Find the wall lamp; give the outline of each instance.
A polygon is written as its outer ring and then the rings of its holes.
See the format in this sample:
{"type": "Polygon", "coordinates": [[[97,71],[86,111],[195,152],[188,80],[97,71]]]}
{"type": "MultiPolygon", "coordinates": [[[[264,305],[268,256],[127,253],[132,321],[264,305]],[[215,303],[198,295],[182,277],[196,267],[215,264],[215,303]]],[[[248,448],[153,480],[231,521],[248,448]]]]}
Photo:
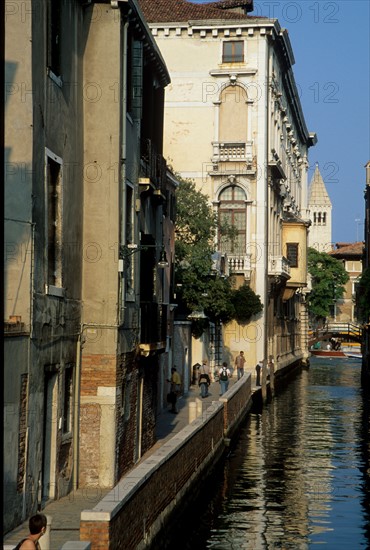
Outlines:
{"type": "Polygon", "coordinates": [[[137,252],[141,251],[145,251],[151,248],[155,248],[156,249],[161,248],[160,256],[157,265],[160,268],[165,268],[169,266],[169,263],[167,259],[166,252],[163,245],[162,246],[154,245],[145,245],[129,244],[120,247],[120,258],[122,263],[129,257],[137,252]]]}

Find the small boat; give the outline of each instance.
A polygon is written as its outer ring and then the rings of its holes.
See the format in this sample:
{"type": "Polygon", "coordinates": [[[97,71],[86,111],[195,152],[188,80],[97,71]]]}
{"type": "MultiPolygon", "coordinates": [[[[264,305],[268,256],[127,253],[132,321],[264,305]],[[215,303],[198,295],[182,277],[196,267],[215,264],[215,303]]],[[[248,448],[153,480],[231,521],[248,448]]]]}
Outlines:
{"type": "Polygon", "coordinates": [[[315,349],[311,349],[310,352],[311,354],[316,356],[332,358],[333,357],[342,357],[344,358],[348,356],[341,350],[335,350],[315,349]]]}
{"type": "Polygon", "coordinates": [[[354,352],[350,351],[352,352],[345,352],[346,357],[356,359],[362,359],[362,353],[360,352],[354,352]]]}
{"type": "Polygon", "coordinates": [[[360,347],[357,345],[345,344],[338,349],[330,349],[318,347],[313,346],[310,350],[311,354],[316,356],[332,358],[332,357],[341,358],[339,357],[345,358],[349,358],[362,359],[362,355],[360,347]]]}

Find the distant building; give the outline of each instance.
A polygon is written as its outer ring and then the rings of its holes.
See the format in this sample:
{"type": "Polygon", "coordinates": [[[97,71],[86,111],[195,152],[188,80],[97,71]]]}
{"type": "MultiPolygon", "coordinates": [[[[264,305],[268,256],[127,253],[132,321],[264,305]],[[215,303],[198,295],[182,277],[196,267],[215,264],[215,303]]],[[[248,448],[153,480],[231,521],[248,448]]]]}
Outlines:
{"type": "Polygon", "coordinates": [[[332,204],[330,199],[324,182],[320,172],[318,164],[316,164],[315,170],[309,186],[308,199],[308,207],[310,212],[309,216],[311,221],[308,237],[308,241],[309,247],[313,248],[320,252],[329,252],[332,248],[332,204]]]}
{"type": "Polygon", "coordinates": [[[345,286],[345,292],[342,299],[336,301],[334,305],[330,321],[352,323],[357,323],[356,292],[359,279],[362,273],[362,263],[364,247],[364,242],[357,242],[355,243],[336,243],[334,250],[328,252],[331,256],[342,262],[345,269],[349,276],[349,279],[345,286]]]}
{"type": "Polygon", "coordinates": [[[228,324],[209,346],[211,362],[222,359],[222,354],[213,355],[222,339],[225,357],[230,362],[243,348],[249,365],[255,365],[261,358],[278,357],[278,369],[302,359],[307,353],[305,337],[307,319],[303,291],[307,282],[307,237],[309,222],[307,199],[308,148],[316,143],[316,135],[308,133],[293,73],[294,58],[287,30],[282,28],[276,19],[253,16],[253,0],[227,0],[200,5],[182,0],[140,0],[140,4],[170,72],[171,84],[166,92],[165,113],[165,142],[164,151],[182,177],[192,179],[208,197],[219,220],[232,226],[236,232],[235,239],[230,239],[218,232],[217,249],[228,258],[228,270],[237,288],[246,282],[264,303],[264,311],[244,327],[234,322],[228,324]]]}

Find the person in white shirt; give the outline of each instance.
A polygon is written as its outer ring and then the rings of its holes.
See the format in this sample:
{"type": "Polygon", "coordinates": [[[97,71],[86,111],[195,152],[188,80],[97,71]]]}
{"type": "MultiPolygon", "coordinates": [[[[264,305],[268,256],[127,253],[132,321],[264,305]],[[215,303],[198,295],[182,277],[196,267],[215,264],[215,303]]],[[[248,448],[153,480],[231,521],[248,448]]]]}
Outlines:
{"type": "Polygon", "coordinates": [[[210,384],[210,369],[207,363],[207,360],[203,360],[202,364],[199,368],[198,377],[198,384],[200,388],[202,398],[208,397],[208,388],[210,384]]]}

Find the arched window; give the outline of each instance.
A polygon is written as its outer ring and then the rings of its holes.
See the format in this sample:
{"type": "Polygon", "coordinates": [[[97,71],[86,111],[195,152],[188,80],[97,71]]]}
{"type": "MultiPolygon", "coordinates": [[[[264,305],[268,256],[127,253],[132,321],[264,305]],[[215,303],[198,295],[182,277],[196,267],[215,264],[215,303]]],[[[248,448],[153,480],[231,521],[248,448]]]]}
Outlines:
{"type": "Polygon", "coordinates": [[[246,196],[244,190],[237,186],[229,186],[222,191],[219,196],[219,248],[221,252],[236,255],[245,255],[246,249],[246,196]],[[232,235],[228,234],[227,228],[232,229],[232,235]]]}

